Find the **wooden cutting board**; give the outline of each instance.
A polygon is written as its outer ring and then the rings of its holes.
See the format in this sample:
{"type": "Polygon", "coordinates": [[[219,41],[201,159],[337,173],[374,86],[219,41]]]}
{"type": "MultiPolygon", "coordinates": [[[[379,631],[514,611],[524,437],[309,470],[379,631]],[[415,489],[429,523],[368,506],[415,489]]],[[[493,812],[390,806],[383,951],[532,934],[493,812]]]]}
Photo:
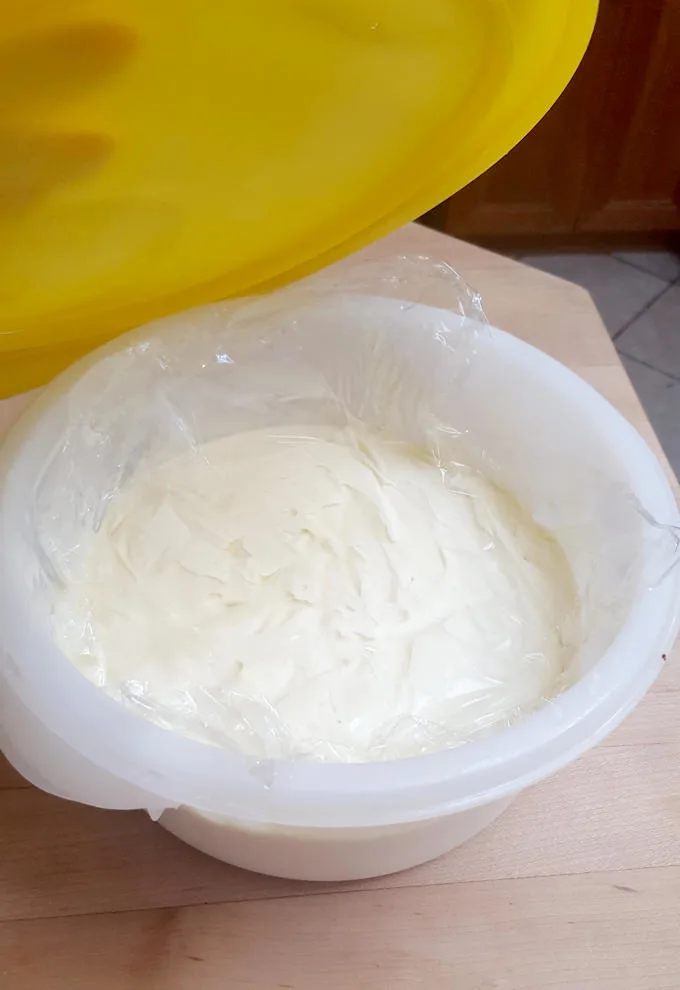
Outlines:
{"type": "MultiPolygon", "coordinates": [[[[658,682],[632,716],[606,741],[564,771],[521,796],[494,825],[461,848],[435,862],[395,876],[354,883],[309,885],[248,874],[202,856],[158,828],[143,813],[112,812],[78,806],[38,792],[0,761],[0,990],[348,990],[402,990],[667,990],[680,987],[680,657],[677,647],[658,682]]],[[[421,227],[411,226],[367,250],[368,255],[414,252],[448,260],[482,293],[490,321],[543,348],[590,382],[625,414],[658,453],[659,447],[588,294],[577,287],[421,227]]],[[[20,397],[0,404],[0,430],[7,428],[28,399],[20,397]]]]}

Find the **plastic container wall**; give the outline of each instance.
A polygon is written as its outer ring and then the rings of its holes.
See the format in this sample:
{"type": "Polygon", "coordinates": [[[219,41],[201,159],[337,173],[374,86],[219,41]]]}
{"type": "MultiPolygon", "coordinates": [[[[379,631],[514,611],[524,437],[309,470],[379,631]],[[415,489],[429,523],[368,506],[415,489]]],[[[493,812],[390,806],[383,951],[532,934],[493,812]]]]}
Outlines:
{"type": "MultiPolygon", "coordinates": [[[[481,458],[485,471],[514,490],[542,524],[554,531],[566,550],[584,603],[584,642],[573,686],[537,713],[495,736],[457,748],[413,759],[360,765],[336,765],[252,760],[160,729],[105,697],[56,650],[51,637],[44,576],[50,548],[36,546],[30,504],[37,497],[54,513],[68,513],[80,494],[99,505],[86,486],[100,493],[121,465],[119,449],[98,446],[93,459],[92,433],[82,429],[68,459],[57,457],[70,423],[79,420],[80,401],[124,375],[132,405],[114,411],[112,420],[85,424],[135,439],[140,423],[134,396],[148,395],[148,384],[135,359],[135,347],[153,356],[154,338],[168,329],[166,324],[153,325],[93,363],[77,369],[46,393],[16,430],[3,452],[2,524],[2,747],[16,767],[39,785],[67,797],[106,807],[146,807],[154,817],[182,805],[237,822],[300,828],[361,829],[429,821],[503,801],[568,762],[610,732],[642,696],[657,675],[677,629],[680,592],[677,507],[659,464],[634,429],[600,396],[557,362],[502,331],[472,327],[468,318],[443,310],[390,298],[287,290],[287,295],[257,302],[256,315],[283,304],[296,341],[307,340],[306,356],[331,376],[356,380],[357,354],[365,354],[366,327],[385,327],[391,355],[413,382],[428,381],[429,410],[458,425],[461,454],[481,458]]],[[[231,308],[218,306],[172,318],[169,332],[191,340],[194,354],[200,356],[203,337],[223,339],[228,356],[253,345],[250,320],[230,339],[231,308]]],[[[197,385],[181,373],[165,393],[180,408],[190,386],[194,424],[207,436],[219,390],[202,388],[203,401],[194,403],[197,385]]],[[[217,360],[210,373],[229,374],[236,366],[217,360]]]]}

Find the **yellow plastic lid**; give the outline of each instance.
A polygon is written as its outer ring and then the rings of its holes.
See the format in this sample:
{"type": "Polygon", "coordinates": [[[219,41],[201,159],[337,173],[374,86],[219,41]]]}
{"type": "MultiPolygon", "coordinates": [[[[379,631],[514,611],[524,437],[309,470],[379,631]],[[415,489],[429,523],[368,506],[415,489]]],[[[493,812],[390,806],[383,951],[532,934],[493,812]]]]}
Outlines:
{"type": "Polygon", "coordinates": [[[0,396],[42,383],[79,355],[124,330],[174,310],[298,278],[378,238],[454,193],[506,153],[554,102],[578,64],[593,27],[598,0],[141,0],[4,0],[0,40],[0,396]]]}

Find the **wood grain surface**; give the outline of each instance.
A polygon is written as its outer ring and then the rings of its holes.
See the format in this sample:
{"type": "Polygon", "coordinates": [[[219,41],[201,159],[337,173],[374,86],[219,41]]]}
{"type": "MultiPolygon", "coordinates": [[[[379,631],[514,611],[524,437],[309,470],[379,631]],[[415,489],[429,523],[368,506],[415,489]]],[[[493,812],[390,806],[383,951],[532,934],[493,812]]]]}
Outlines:
{"type": "MultiPolygon", "coordinates": [[[[680,666],[677,648],[647,698],[613,736],[556,776],[523,794],[495,824],[458,850],[430,864],[394,876],[346,884],[305,884],[248,874],[212,860],[181,844],[139,812],[109,812],[63,801],[33,789],[0,758],[0,990],[380,990],[667,990],[680,988],[680,666]]],[[[545,349],[578,372],[616,405],[658,451],[658,445],[587,293],[560,280],[414,225],[363,252],[374,257],[413,252],[451,261],[482,294],[490,321],[545,349]]],[[[0,402],[0,432],[7,428],[30,397],[0,402]]]]}

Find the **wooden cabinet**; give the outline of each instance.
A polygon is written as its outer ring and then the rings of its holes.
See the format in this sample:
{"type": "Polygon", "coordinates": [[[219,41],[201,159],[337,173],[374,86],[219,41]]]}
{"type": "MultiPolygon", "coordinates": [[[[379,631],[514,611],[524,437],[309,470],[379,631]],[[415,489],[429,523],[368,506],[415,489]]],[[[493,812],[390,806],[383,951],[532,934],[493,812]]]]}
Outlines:
{"type": "Polygon", "coordinates": [[[518,238],[582,241],[607,234],[622,239],[640,233],[664,234],[680,231],[680,0],[602,0],[595,32],[581,66],[557,104],[525,139],[499,163],[438,210],[439,224],[450,233],[481,241],[518,238]]]}

